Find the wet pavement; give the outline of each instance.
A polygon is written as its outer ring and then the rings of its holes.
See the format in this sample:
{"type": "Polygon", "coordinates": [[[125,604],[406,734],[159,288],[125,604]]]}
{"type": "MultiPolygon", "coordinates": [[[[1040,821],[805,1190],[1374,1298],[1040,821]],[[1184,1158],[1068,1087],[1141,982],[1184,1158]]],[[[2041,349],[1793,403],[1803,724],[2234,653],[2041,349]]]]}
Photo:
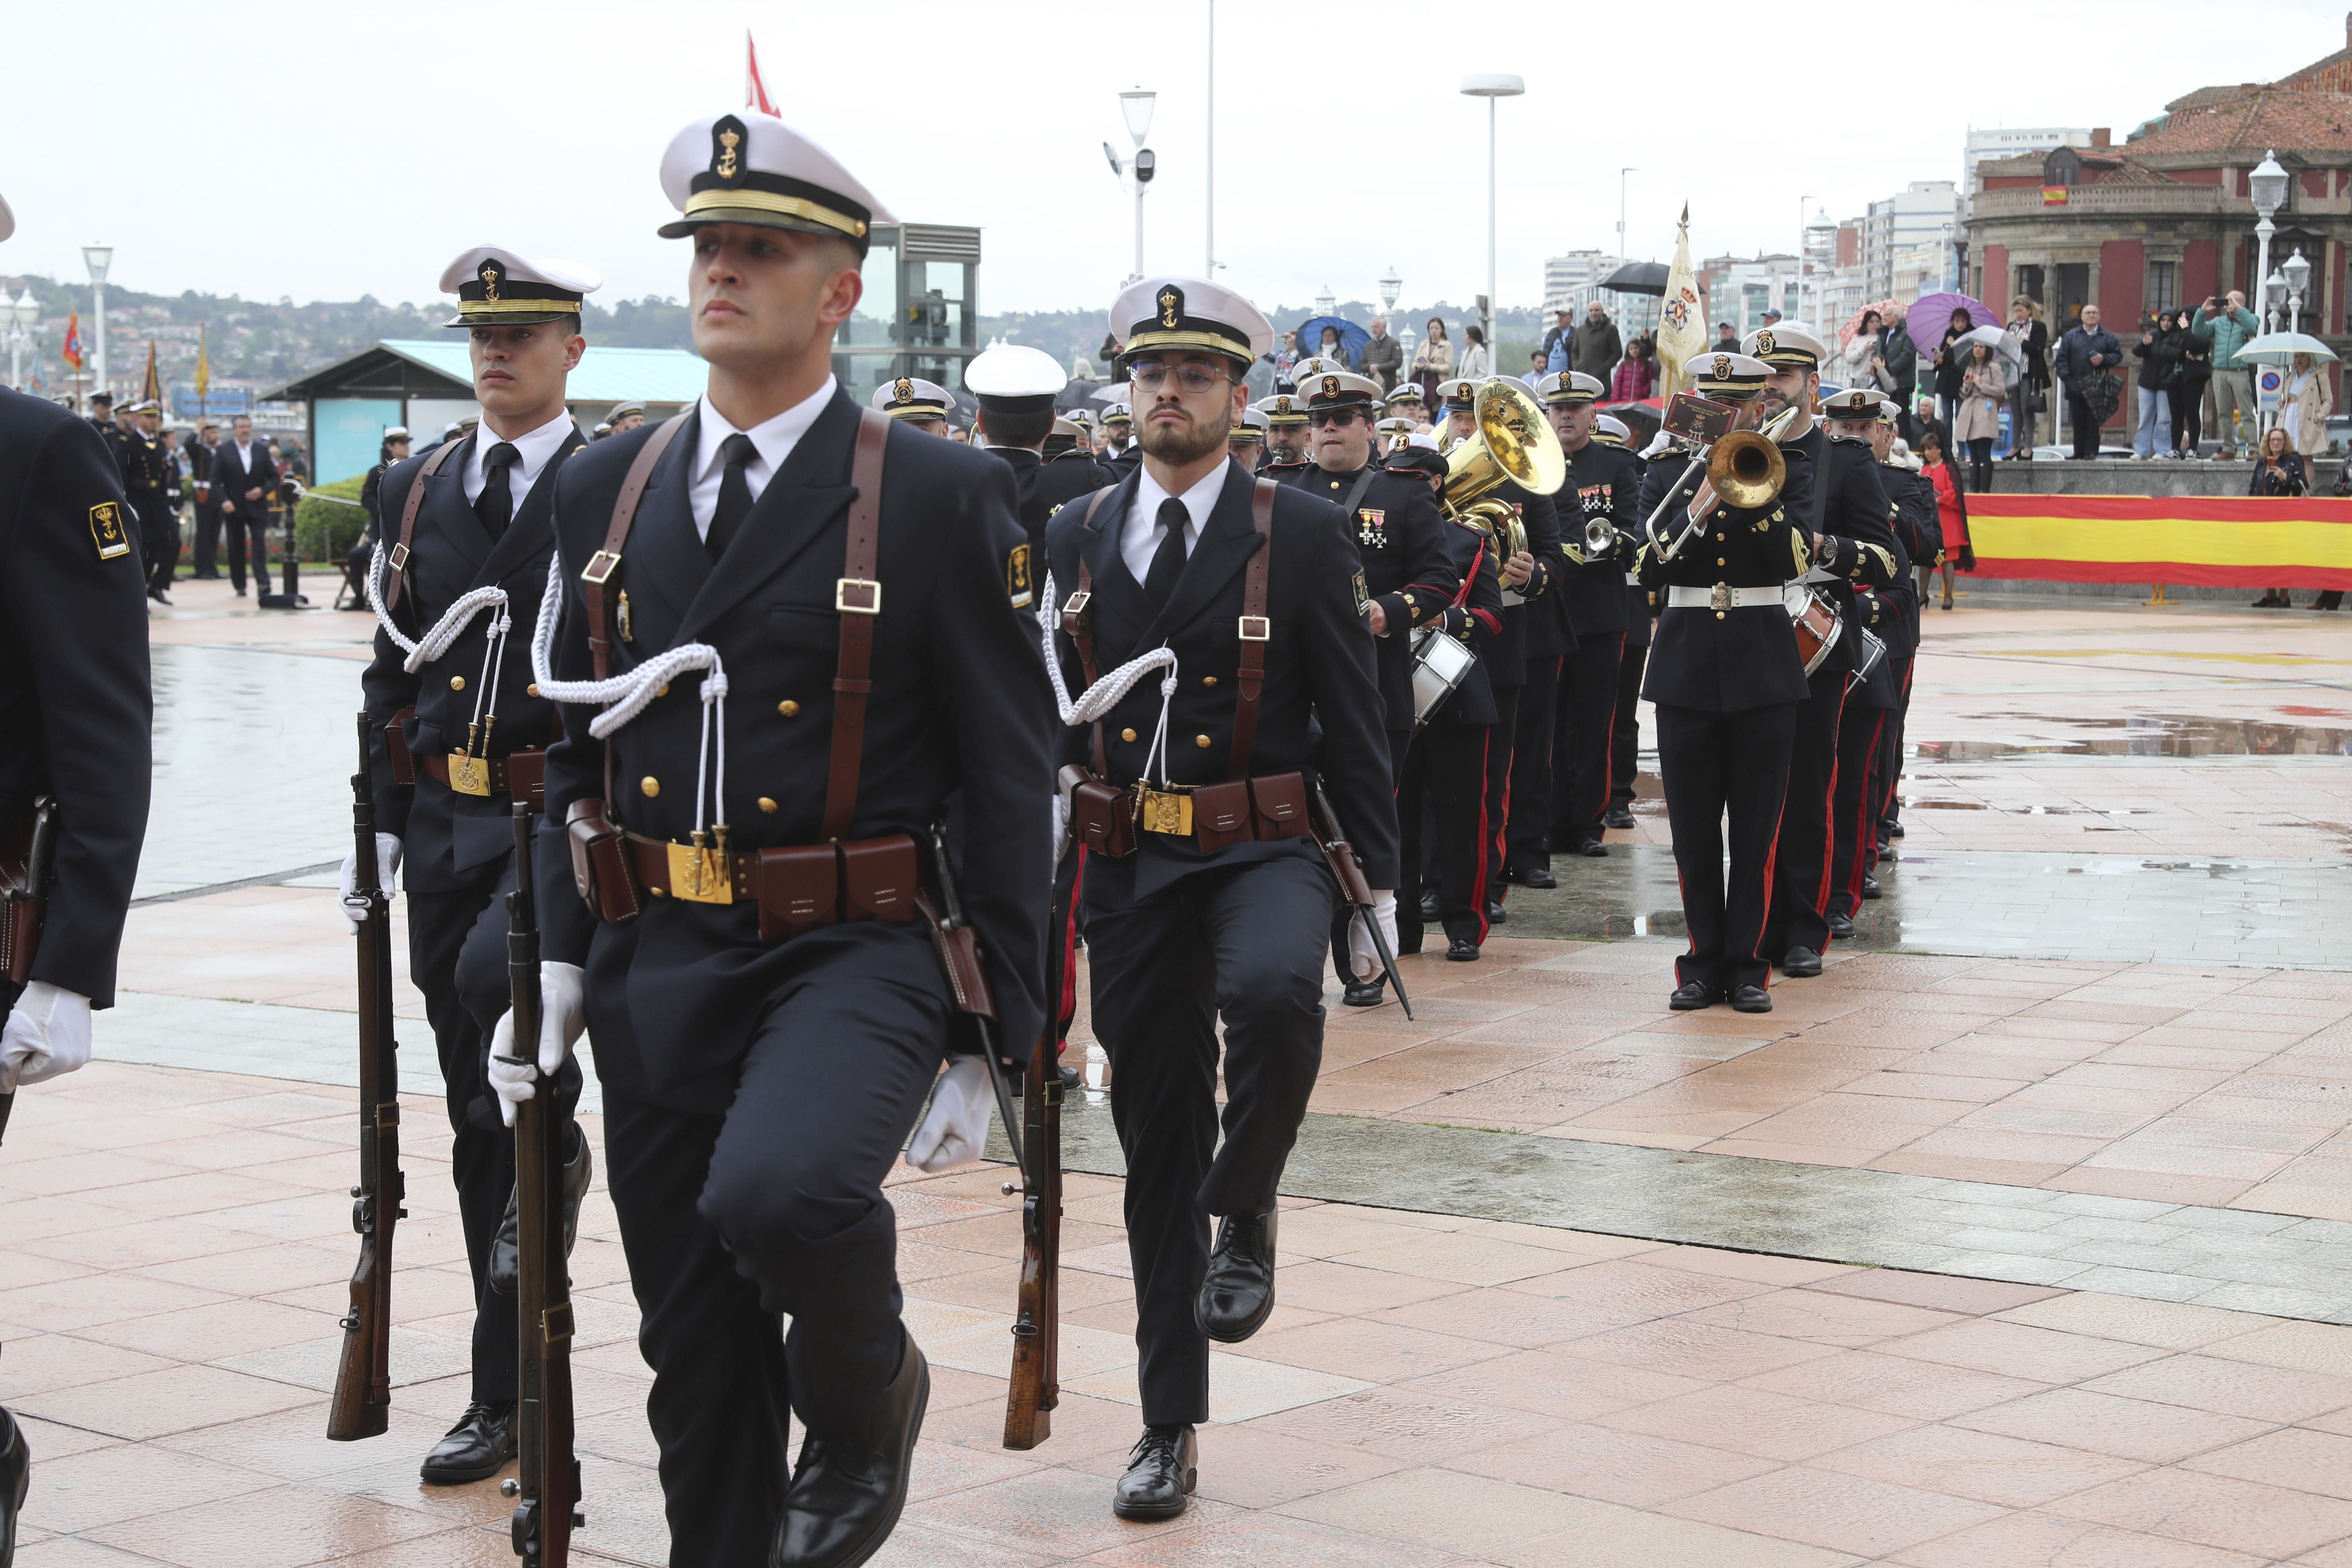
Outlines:
{"type": "MultiPolygon", "coordinates": [[[[1776,984],[1771,1015],[1664,1011],[1679,920],[1654,777],[1607,859],[1560,865],[1559,890],[1518,890],[1479,964],[1406,959],[1419,1016],[1333,1008],[1313,1109],[1286,1182],[1281,1307],[1264,1333],[1215,1358],[1200,1503],[1173,1526],[1122,1526],[1106,1501],[1135,1426],[1131,1296],[1099,1046],[1072,1113],[1062,1405],[1051,1443],[1024,1456],[997,1447],[1016,1232],[995,1169],[894,1181],[910,1323],[939,1370],[908,1521],[877,1564],[2337,1564],[2352,1559],[2352,1048],[2351,624],[2318,616],[1975,599],[1927,618],[1897,860],[1818,981],[1776,984]]],[[[400,981],[411,1222],[402,1232],[394,1433],[356,1447],[319,1437],[351,1242],[352,956],[331,890],[344,847],[364,616],[241,611],[221,585],[184,584],[156,620],[158,809],[124,945],[122,1005],[98,1019],[98,1066],[21,1099],[0,1170],[0,1397],[26,1412],[37,1467],[23,1566],[512,1563],[494,1487],[421,1489],[414,1465],[462,1403],[467,1299],[422,999],[400,981]]],[[[658,1563],[667,1555],[625,1273],[601,1186],[575,1257],[589,1560],[658,1563]]]]}

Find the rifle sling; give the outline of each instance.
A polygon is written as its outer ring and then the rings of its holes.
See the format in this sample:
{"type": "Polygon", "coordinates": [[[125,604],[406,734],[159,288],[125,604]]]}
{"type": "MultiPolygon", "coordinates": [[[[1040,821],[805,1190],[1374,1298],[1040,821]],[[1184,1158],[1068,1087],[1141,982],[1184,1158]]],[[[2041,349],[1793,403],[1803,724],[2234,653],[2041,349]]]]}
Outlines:
{"type": "Polygon", "coordinates": [[[425,480],[436,474],[449,456],[465,442],[446,440],[425,457],[423,467],[410,486],[404,503],[397,542],[387,557],[393,572],[392,581],[383,595],[387,616],[397,609],[406,579],[406,566],[411,552],[415,527],[425,492],[425,480]]]}

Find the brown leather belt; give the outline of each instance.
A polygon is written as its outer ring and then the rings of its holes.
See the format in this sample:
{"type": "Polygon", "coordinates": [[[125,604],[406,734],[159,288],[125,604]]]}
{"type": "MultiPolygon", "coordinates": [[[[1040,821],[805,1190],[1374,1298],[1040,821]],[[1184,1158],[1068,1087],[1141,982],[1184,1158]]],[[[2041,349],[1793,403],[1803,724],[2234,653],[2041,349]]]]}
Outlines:
{"type": "MultiPolygon", "coordinates": [[[[684,854],[689,848],[625,829],[624,840],[632,868],[640,885],[656,896],[671,896],[679,868],[674,868],[671,851],[676,847],[684,854]]],[[[759,886],[759,851],[727,851],[724,858],[732,900],[755,900],[759,886]]],[[[703,851],[706,859],[715,858],[716,851],[703,851]]]]}
{"type": "MultiPolygon", "coordinates": [[[[516,752],[508,757],[480,760],[480,765],[487,767],[489,794],[523,801],[532,811],[544,811],[545,752],[540,749],[516,752]]],[[[446,786],[450,784],[448,758],[439,753],[430,753],[420,758],[425,772],[446,786]]]]}

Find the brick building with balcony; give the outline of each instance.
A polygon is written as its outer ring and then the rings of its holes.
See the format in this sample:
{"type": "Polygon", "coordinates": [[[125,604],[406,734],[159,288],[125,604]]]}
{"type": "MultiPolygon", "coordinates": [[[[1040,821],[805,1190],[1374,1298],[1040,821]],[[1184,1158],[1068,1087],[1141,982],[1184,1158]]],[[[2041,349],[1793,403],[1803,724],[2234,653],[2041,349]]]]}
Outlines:
{"type": "MultiPolygon", "coordinates": [[[[2054,339],[2092,302],[2128,353],[2142,322],[2168,307],[2194,306],[2209,296],[2242,289],[2258,316],[2263,310],[2256,224],[2248,175],[2272,153],[2291,175],[2288,199],[2275,216],[2270,261],[2274,268],[2299,250],[2311,264],[2310,283],[2301,305],[2301,328],[2352,355],[2347,321],[2348,242],[2352,244],[2352,17],[2347,17],[2346,48],[2273,83],[2203,88],[2174,101],[2117,145],[2105,129],[2093,131],[2089,145],[1979,163],[1980,187],[1968,220],[1969,292],[2005,314],[2008,300],[2021,293],[2040,301],[2054,339]]],[[[2130,428],[2137,400],[2127,391],[2107,429],[2130,428]]]]}

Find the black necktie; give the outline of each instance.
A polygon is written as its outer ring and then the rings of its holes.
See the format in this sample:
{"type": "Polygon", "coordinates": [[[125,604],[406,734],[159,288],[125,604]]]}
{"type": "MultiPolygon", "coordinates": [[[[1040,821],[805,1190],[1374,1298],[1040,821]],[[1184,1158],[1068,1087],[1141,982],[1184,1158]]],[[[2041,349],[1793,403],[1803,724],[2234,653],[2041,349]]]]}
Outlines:
{"type": "Polygon", "coordinates": [[[754,503],[745,470],[758,454],[751,437],[740,432],[727,437],[720,447],[725,463],[718,497],[706,537],[708,553],[714,563],[719,560],[754,503]]]}
{"type": "Polygon", "coordinates": [[[1150,563],[1144,586],[1156,609],[1165,610],[1186,563],[1185,534],[1190,514],[1182,501],[1171,497],[1161,501],[1157,519],[1165,532],[1150,563]]]}
{"type": "Polygon", "coordinates": [[[502,537],[511,521],[513,506],[509,470],[520,459],[520,451],[513,444],[501,441],[491,447],[485,456],[485,484],[474,505],[478,517],[494,542],[502,537]]]}

